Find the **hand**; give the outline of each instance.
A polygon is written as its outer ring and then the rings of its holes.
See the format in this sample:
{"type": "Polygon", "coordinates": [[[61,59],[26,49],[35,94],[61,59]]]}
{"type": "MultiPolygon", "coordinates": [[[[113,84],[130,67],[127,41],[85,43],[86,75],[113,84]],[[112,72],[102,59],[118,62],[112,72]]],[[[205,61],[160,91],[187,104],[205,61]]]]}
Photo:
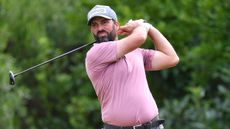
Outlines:
{"type": "Polygon", "coordinates": [[[144,23],[144,20],[142,19],[138,19],[140,20],[129,20],[125,25],[120,27],[117,33],[119,35],[127,35],[131,34],[134,29],[138,26],[144,23]]]}

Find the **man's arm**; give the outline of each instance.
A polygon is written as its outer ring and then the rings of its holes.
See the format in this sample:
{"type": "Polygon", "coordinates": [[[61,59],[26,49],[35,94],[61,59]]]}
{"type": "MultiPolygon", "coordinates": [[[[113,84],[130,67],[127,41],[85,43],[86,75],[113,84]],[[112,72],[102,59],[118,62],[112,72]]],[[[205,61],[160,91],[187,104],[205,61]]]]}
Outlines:
{"type": "MultiPolygon", "coordinates": [[[[176,53],[174,49],[167,39],[154,27],[152,25],[149,30],[148,35],[151,39],[154,45],[156,50],[155,53],[152,58],[152,70],[160,70],[175,66],[176,65],[178,64],[179,60],[179,58],[176,53]]],[[[146,24],[148,24],[147,22],[146,24]]]]}
{"type": "Polygon", "coordinates": [[[125,26],[121,26],[118,32],[118,33],[122,34],[129,34],[128,36],[120,40],[118,40],[117,45],[117,58],[119,58],[132,51],[141,46],[145,41],[147,37],[147,35],[149,28],[147,28],[142,24],[143,22],[143,20],[135,20],[137,21],[132,21],[126,24],[125,26]]]}

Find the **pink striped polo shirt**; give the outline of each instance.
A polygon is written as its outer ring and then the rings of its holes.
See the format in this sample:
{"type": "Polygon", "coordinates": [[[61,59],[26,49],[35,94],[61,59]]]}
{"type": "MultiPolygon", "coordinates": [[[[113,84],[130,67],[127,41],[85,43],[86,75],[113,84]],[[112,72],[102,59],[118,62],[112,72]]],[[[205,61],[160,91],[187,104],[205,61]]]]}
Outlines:
{"type": "Polygon", "coordinates": [[[85,62],[86,68],[87,73],[92,83],[101,106],[102,119],[104,123],[120,126],[129,126],[136,125],[147,122],[154,118],[158,114],[158,110],[157,106],[148,86],[145,71],[151,68],[151,57],[154,53],[154,50],[150,50],[138,48],[131,52],[127,54],[123,57],[118,59],[116,57],[116,48],[117,50],[116,41],[110,41],[112,42],[98,43],[100,44],[95,43],[91,49],[87,53],[85,62]]]}

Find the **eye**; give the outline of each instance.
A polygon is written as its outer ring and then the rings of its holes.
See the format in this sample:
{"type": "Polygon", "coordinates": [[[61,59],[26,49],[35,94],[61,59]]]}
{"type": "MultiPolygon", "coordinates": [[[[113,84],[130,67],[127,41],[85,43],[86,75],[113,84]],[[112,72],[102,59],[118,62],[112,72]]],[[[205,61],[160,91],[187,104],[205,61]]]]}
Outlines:
{"type": "Polygon", "coordinates": [[[110,20],[106,20],[108,19],[102,21],[102,22],[104,25],[109,23],[110,20]]]}
{"type": "Polygon", "coordinates": [[[94,22],[92,22],[91,25],[91,27],[95,27],[97,24],[94,22]]]}

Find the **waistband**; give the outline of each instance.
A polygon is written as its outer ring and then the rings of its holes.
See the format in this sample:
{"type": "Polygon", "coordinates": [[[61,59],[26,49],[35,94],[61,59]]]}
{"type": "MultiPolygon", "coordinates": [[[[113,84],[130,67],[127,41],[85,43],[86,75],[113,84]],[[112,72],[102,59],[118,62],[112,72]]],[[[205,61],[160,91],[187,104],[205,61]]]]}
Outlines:
{"type": "Polygon", "coordinates": [[[164,123],[166,121],[158,118],[160,117],[158,116],[157,116],[150,121],[143,124],[132,126],[117,126],[104,123],[104,128],[102,129],[149,129],[153,127],[157,127],[164,123]]]}

